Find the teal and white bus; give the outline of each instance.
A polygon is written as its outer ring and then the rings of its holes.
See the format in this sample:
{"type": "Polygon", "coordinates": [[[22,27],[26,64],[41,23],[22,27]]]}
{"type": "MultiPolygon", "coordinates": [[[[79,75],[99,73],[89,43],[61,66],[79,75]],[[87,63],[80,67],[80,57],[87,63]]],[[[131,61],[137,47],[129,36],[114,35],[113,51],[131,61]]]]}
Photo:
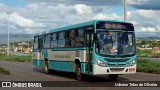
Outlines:
{"type": "Polygon", "coordinates": [[[92,75],[108,75],[110,79],[115,79],[119,76],[117,75],[126,74],[132,74],[136,73],[136,50],[135,37],[134,28],[133,24],[125,22],[118,21],[100,20],[95,20],[91,21],[78,24],[68,26],[47,31],[40,33],[38,33],[34,35],[33,56],[33,63],[35,66],[44,68],[45,72],[45,73],[49,73],[50,68],[51,69],[59,71],[71,72],[75,72],[76,79],[81,80],[83,75],[85,74],[92,75]]]}

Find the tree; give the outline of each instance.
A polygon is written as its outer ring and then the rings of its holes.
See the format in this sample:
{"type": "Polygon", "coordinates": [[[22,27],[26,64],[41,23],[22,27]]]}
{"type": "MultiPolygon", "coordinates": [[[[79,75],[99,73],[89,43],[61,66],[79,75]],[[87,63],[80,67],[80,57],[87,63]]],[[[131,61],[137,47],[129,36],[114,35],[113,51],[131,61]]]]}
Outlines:
{"type": "Polygon", "coordinates": [[[146,45],[146,41],[143,40],[141,43],[141,45],[146,45]]]}

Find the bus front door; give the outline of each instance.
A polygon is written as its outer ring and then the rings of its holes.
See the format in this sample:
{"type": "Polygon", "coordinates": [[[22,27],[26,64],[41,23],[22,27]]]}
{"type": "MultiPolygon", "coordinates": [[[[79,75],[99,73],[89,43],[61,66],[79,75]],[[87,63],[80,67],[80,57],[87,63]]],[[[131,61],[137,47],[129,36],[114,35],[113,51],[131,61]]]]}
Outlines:
{"type": "Polygon", "coordinates": [[[87,62],[88,62],[87,65],[87,69],[88,73],[92,73],[92,52],[93,46],[92,45],[93,41],[92,43],[93,39],[93,31],[92,33],[89,29],[86,33],[86,40],[87,54],[86,52],[87,56],[86,54],[87,62]]]}
{"type": "MultiPolygon", "coordinates": [[[[39,57],[41,61],[44,60],[43,57],[42,53],[43,43],[43,36],[39,36],[39,47],[38,45],[39,49],[39,57]]],[[[42,63],[38,62],[38,65],[43,67],[42,63]]]]}

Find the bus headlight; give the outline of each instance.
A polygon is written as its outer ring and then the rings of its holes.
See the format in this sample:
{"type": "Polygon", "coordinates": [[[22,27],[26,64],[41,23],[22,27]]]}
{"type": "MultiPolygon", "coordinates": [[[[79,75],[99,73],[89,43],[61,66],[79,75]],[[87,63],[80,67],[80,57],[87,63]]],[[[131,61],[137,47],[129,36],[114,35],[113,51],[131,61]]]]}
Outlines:
{"type": "Polygon", "coordinates": [[[129,66],[134,66],[136,64],[136,60],[137,59],[133,60],[129,63],[129,66]]]}
{"type": "Polygon", "coordinates": [[[99,59],[95,59],[95,60],[99,66],[106,66],[105,63],[104,63],[100,60],[99,59]]]}

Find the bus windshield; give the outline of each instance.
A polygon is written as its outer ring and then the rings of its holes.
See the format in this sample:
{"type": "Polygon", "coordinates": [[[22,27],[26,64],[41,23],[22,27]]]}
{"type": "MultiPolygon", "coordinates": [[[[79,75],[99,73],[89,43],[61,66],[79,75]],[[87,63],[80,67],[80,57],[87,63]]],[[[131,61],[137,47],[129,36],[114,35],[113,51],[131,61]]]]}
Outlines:
{"type": "Polygon", "coordinates": [[[125,32],[115,31],[117,32],[113,31],[98,31],[97,34],[97,53],[101,55],[112,55],[119,56],[130,55],[135,54],[135,41],[134,32],[125,32]]]}

